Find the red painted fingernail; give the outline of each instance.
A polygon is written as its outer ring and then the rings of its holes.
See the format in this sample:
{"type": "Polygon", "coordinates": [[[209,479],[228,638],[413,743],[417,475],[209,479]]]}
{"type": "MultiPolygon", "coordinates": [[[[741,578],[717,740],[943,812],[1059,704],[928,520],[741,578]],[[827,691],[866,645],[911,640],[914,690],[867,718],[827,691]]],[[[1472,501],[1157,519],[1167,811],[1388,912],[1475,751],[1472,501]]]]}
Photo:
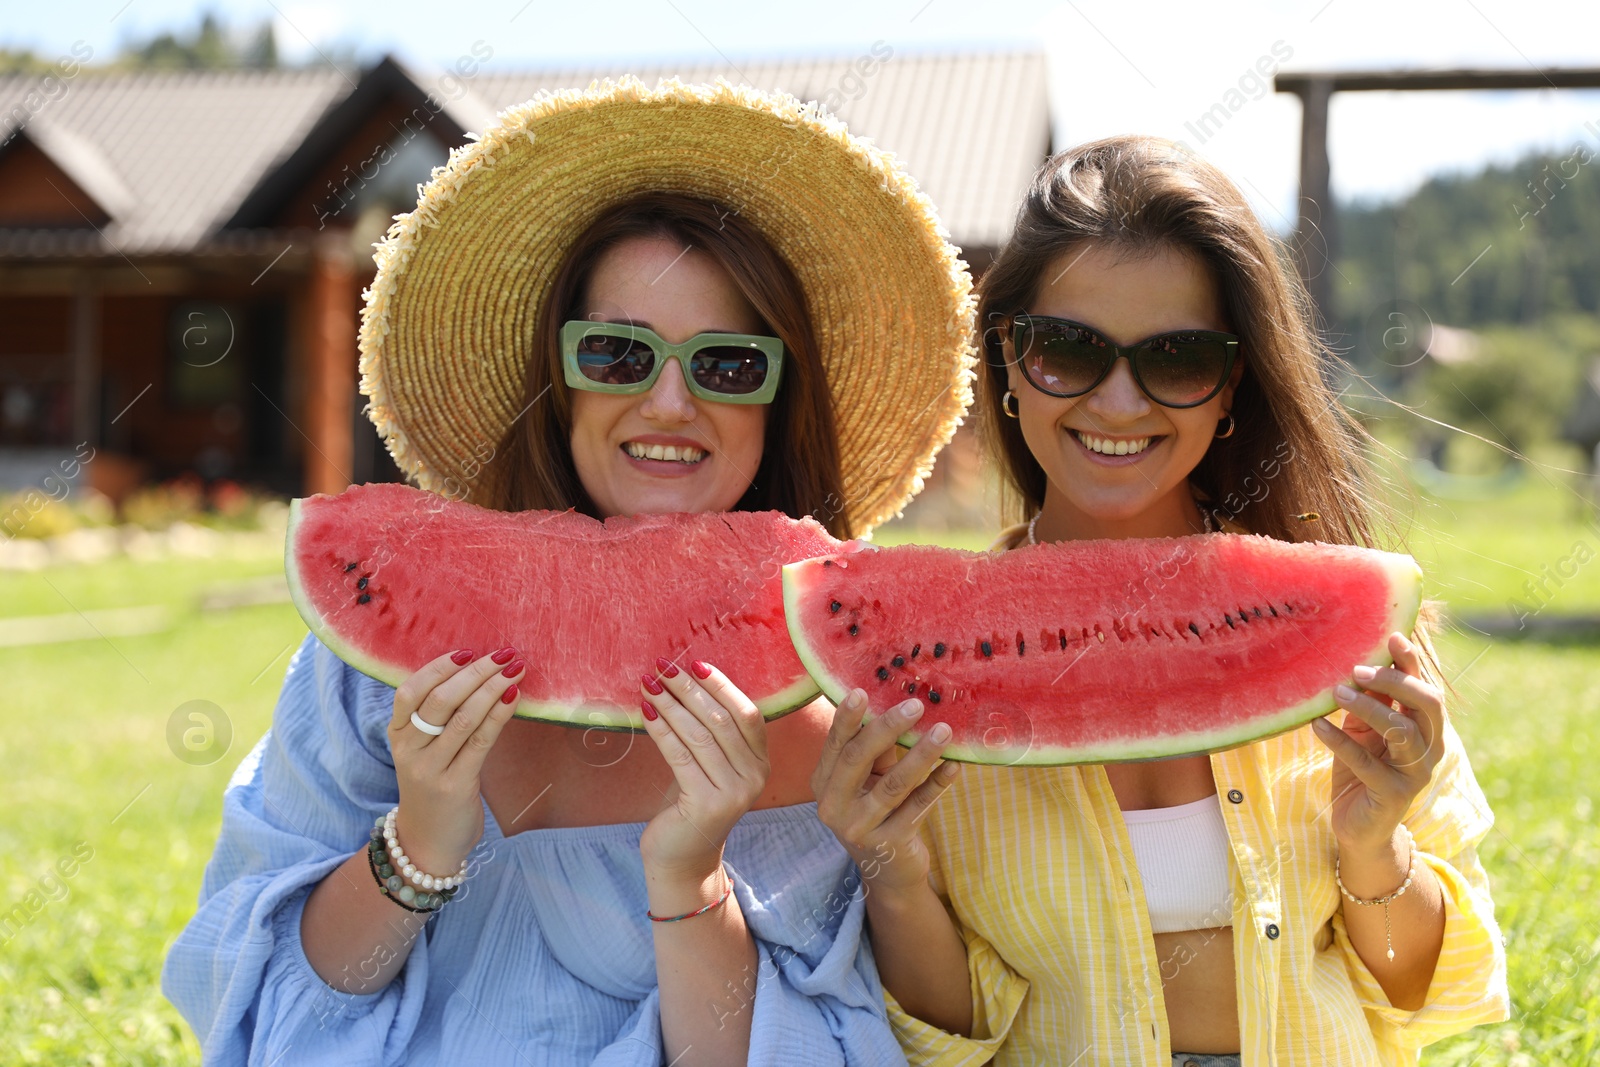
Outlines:
{"type": "Polygon", "coordinates": [[[647,701],[642,701],[642,712],[645,718],[649,721],[654,721],[658,718],[658,714],[655,708],[647,701]]]}
{"type": "Polygon", "coordinates": [[[459,666],[467,664],[474,656],[474,652],[469,649],[462,649],[451,654],[451,658],[452,662],[459,666]]]}
{"type": "Polygon", "coordinates": [[[503,669],[501,673],[505,677],[510,678],[514,677],[524,669],[524,660],[518,659],[503,669]]]}
{"type": "Polygon", "coordinates": [[[664,692],[664,688],[656,678],[647,674],[642,676],[642,683],[646,690],[655,695],[659,695],[664,692]]]}
{"type": "Polygon", "coordinates": [[[662,676],[669,678],[677,676],[679,669],[675,664],[664,658],[658,657],[656,661],[656,665],[662,676]]]}
{"type": "Polygon", "coordinates": [[[493,653],[490,657],[494,663],[503,665],[509,662],[515,655],[515,649],[508,646],[493,653]]]}
{"type": "Polygon", "coordinates": [[[696,677],[704,680],[710,676],[712,669],[710,665],[702,661],[696,660],[691,663],[691,670],[696,677]]]}
{"type": "Polygon", "coordinates": [[[515,702],[518,696],[518,687],[514,684],[507,688],[500,699],[503,704],[511,704],[515,702]]]}

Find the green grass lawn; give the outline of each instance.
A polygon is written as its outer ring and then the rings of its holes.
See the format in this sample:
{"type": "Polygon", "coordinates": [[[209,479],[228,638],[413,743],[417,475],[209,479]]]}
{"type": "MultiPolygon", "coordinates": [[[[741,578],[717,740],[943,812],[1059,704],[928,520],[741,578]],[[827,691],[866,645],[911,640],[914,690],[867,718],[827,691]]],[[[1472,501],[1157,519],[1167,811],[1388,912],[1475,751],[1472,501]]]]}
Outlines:
{"type": "MultiPolygon", "coordinates": [[[[173,609],[175,624],[163,633],[0,649],[10,719],[0,735],[0,757],[7,772],[0,832],[0,888],[28,917],[0,946],[0,1063],[196,1063],[199,1049],[187,1026],[158,991],[164,951],[194,910],[200,879],[218,832],[221,793],[234,767],[267,728],[289,652],[306,630],[290,605],[280,604],[201,613],[195,606],[206,589],[280,572],[279,559],[119,562],[29,574],[0,573],[0,618],[162,603],[173,609]],[[232,727],[231,746],[209,765],[184,762],[168,744],[168,722],[179,705],[198,700],[214,704],[232,727]]],[[[1470,633],[1451,633],[1441,645],[1457,691],[1452,706],[1498,823],[1482,849],[1507,937],[1515,1018],[1435,1046],[1424,1058],[1429,1065],[1588,1064],[1600,1059],[1600,884],[1600,835],[1594,830],[1590,718],[1600,706],[1600,644],[1486,641],[1470,633]]],[[[1501,500],[1462,504],[1424,502],[1407,542],[1429,573],[1430,592],[1469,610],[1501,610],[1544,565],[1555,567],[1581,538],[1600,547],[1594,528],[1579,524],[1559,491],[1537,480],[1501,500]]],[[[1586,563],[1547,597],[1546,612],[1600,612],[1600,563],[1586,563]]],[[[916,531],[889,528],[879,541],[917,540],[916,531]]],[[[983,547],[987,534],[961,540],[963,547],[983,547]]]]}
{"type": "Polygon", "coordinates": [[[0,1044],[3,1063],[195,1063],[200,1050],[188,1027],[159,993],[160,964],[168,945],[194,911],[199,880],[219,827],[221,793],[233,768],[267,727],[289,652],[306,630],[291,606],[275,605],[202,615],[193,609],[201,590],[216,583],[281,572],[281,559],[251,561],[115,562],[56,572],[0,575],[0,603],[8,614],[41,614],[129,605],[167,604],[179,613],[176,627],[162,634],[0,649],[0,672],[8,681],[9,728],[0,732],[0,764],[6,768],[5,817],[0,820],[0,883],[13,906],[37,890],[44,904],[0,949],[0,1044]],[[166,740],[168,720],[178,706],[192,700],[211,700],[232,722],[232,746],[210,765],[190,765],[177,758],[166,740]],[[62,880],[57,863],[65,859],[74,876],[62,880]]]}
{"type": "Polygon", "coordinates": [[[1600,613],[1600,530],[1576,518],[1577,500],[1563,482],[1532,476],[1513,491],[1491,501],[1456,502],[1424,497],[1412,500],[1396,496],[1393,506],[1403,549],[1416,556],[1426,575],[1428,594],[1446,601],[1454,614],[1508,613],[1508,605],[1554,613],[1600,613]]]}

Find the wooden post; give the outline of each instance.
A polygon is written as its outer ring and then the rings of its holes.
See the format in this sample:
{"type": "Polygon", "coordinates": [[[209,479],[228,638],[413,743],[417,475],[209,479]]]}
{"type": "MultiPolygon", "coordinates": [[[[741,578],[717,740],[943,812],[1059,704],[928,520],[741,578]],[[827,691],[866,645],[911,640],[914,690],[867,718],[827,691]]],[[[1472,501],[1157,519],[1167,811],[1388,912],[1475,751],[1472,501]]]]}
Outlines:
{"type": "Polygon", "coordinates": [[[101,386],[99,330],[99,314],[100,300],[96,279],[88,272],[82,272],[75,280],[71,330],[73,381],[73,447],[85,444],[99,446],[101,386]]]}
{"type": "Polygon", "coordinates": [[[1332,312],[1334,261],[1336,254],[1336,221],[1330,186],[1330,171],[1327,140],[1328,106],[1333,90],[1332,78],[1316,77],[1308,81],[1299,95],[1303,105],[1301,140],[1299,192],[1295,252],[1300,273],[1314,301],[1321,322],[1326,323],[1332,312]]]}
{"type": "Polygon", "coordinates": [[[353,445],[351,413],[356,391],[357,331],[353,262],[348,232],[341,229],[318,235],[308,278],[306,368],[302,404],[305,420],[306,449],[303,459],[304,493],[338,493],[351,484],[353,445]]]}

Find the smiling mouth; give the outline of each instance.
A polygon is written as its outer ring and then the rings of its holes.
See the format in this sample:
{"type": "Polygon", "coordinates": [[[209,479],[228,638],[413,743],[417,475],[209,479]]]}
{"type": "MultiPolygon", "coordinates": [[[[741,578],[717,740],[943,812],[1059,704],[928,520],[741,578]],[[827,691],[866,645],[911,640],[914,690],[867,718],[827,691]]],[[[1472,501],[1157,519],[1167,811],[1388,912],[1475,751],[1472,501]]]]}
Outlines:
{"type": "Polygon", "coordinates": [[[1074,429],[1072,433],[1088,450],[1107,455],[1128,455],[1141,453],[1162,438],[1158,435],[1137,438],[1117,439],[1107,438],[1085,433],[1074,429]]]}
{"type": "Polygon", "coordinates": [[[646,444],[630,441],[621,446],[626,454],[635,459],[675,462],[690,466],[700,462],[709,454],[704,450],[687,445],[676,446],[653,444],[646,444]]]}

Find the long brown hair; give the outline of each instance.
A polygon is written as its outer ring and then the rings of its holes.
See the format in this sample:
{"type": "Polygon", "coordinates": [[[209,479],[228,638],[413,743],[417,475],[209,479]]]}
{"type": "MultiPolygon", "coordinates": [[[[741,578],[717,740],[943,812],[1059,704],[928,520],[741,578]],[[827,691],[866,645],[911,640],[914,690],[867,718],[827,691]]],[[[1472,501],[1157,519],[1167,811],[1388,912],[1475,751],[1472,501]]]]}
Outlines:
{"type": "Polygon", "coordinates": [[[1325,378],[1335,359],[1318,341],[1306,292],[1237,188],[1217,169],[1168,140],[1130,137],[1090,142],[1058,154],[1040,168],[1022,204],[1012,237],[977,287],[986,363],[978,389],[979,418],[987,447],[1000,461],[1014,518],[1034,514],[1045,503],[1045,472],[1024,442],[1020,426],[999,408],[1006,388],[1006,367],[996,323],[1033,303],[1050,263],[1091,243],[1134,256],[1167,247],[1193,255],[1217,282],[1228,329],[1239,336],[1245,371],[1234,396],[1235,435],[1213,442],[1189,479],[1216,512],[1282,541],[1324,541],[1370,545],[1374,530],[1364,496],[1366,432],[1342,408],[1325,378]]]}
{"type": "MultiPolygon", "coordinates": [[[[1010,520],[1030,516],[1043,506],[1047,476],[1028,448],[1017,421],[1005,416],[1001,403],[1007,389],[1006,362],[997,322],[1031,305],[1051,264],[1091,243],[1135,256],[1168,247],[1193,255],[1212,274],[1221,295],[1228,329],[1239,337],[1244,366],[1231,411],[1237,427],[1232,436],[1214,441],[1189,479],[1214,515],[1233,519],[1257,533],[1288,541],[1310,540],[1375,547],[1375,507],[1369,498],[1371,437],[1342,405],[1328,382],[1342,362],[1322,344],[1315,327],[1313,306],[1298,276],[1236,187],[1222,172],[1172,141],[1124,135],[1092,142],[1061,152],[1040,167],[1021,206],[1012,238],[978,284],[985,367],[978,387],[979,426],[987,449],[1000,461],[1010,520]]],[[[1424,662],[1438,668],[1428,635],[1437,611],[1430,603],[1414,635],[1424,662]]]]}
{"type": "Polygon", "coordinates": [[[662,191],[639,196],[608,209],[576,241],[554,279],[535,322],[535,344],[526,366],[522,416],[507,430],[485,472],[482,503],[503,510],[574,508],[592,516],[597,512],[577,475],[571,451],[572,406],[561,368],[559,333],[562,323],[581,316],[580,301],[599,258],[618,243],[632,237],[668,237],[708,255],[723,268],[760,317],[763,331],[784,341],[784,379],[767,416],[762,461],[736,510],[778,510],[796,518],[812,514],[838,538],[852,536],[843,507],[843,483],[831,400],[803,291],[789,266],[758,231],[738,214],[707,199],[662,191]]]}

